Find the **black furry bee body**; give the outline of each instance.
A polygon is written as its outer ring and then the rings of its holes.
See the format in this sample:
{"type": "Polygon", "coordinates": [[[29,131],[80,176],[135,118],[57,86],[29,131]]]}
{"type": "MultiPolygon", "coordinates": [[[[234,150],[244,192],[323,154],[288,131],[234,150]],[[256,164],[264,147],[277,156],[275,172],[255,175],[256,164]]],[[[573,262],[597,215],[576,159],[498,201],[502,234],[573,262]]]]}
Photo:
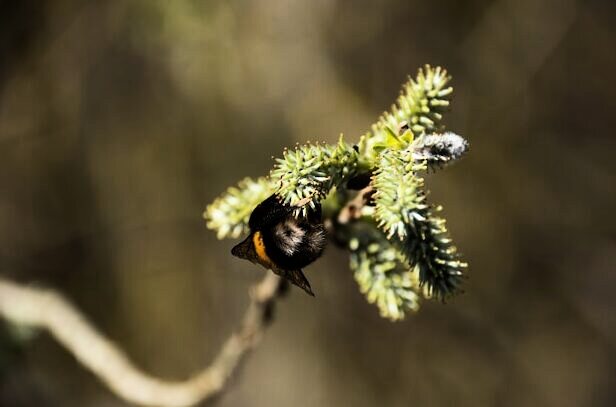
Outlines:
{"type": "Polygon", "coordinates": [[[321,208],[310,209],[305,217],[295,217],[293,213],[295,208],[281,203],[275,193],[258,205],[251,214],[249,221],[250,234],[247,238],[232,249],[232,254],[237,257],[248,260],[269,269],[304,290],[310,295],[315,296],[309,284],[301,269],[313,262],[322,255],[326,242],[326,234],[321,218],[321,208]]]}

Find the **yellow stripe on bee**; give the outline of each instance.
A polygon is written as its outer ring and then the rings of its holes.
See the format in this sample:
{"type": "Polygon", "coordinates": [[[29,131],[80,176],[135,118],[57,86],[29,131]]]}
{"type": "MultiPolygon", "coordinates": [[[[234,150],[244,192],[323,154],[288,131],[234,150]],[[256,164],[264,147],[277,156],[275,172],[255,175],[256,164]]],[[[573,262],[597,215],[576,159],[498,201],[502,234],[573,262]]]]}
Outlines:
{"type": "Polygon", "coordinates": [[[256,253],[258,257],[264,264],[268,266],[273,265],[271,260],[266,253],[265,249],[265,245],[260,231],[256,231],[253,236],[253,243],[256,253]]]}

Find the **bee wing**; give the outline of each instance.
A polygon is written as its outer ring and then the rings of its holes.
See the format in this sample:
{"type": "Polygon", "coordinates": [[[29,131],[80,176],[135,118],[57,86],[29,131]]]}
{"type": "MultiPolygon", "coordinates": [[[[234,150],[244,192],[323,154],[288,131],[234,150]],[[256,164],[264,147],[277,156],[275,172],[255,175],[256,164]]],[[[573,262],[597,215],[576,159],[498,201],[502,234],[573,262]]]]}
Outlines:
{"type": "Polygon", "coordinates": [[[274,272],[287,280],[293,284],[301,288],[308,294],[314,297],[315,295],[312,290],[309,282],[301,270],[285,270],[277,268],[274,270],[274,272]]]}
{"type": "Polygon", "coordinates": [[[255,250],[253,242],[253,234],[251,233],[245,240],[233,247],[231,252],[233,256],[243,259],[248,260],[254,263],[259,263],[259,258],[255,250]]]}

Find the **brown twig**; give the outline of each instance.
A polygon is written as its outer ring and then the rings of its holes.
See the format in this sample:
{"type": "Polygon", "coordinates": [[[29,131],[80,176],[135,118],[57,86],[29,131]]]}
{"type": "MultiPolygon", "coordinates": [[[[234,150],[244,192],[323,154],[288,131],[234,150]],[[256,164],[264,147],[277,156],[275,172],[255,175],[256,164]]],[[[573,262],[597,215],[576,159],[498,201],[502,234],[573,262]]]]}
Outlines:
{"type": "Polygon", "coordinates": [[[373,185],[368,185],[359,191],[355,197],[347,202],[345,206],[339,212],[337,220],[339,224],[346,224],[350,221],[360,218],[362,209],[370,199],[371,195],[374,191],[373,185]]]}
{"type": "Polygon", "coordinates": [[[271,309],[280,291],[281,280],[271,272],[264,279],[250,290],[251,301],[239,329],[228,338],[216,358],[209,366],[186,381],[178,382],[169,382],[149,375],[135,366],[118,346],[105,337],[70,303],[61,294],[49,289],[44,289],[23,285],[0,277],[0,315],[11,323],[45,329],[85,367],[91,371],[115,394],[126,401],[137,405],[179,407],[192,406],[211,398],[221,392],[230,377],[248,352],[258,343],[271,314],[271,309]]]}

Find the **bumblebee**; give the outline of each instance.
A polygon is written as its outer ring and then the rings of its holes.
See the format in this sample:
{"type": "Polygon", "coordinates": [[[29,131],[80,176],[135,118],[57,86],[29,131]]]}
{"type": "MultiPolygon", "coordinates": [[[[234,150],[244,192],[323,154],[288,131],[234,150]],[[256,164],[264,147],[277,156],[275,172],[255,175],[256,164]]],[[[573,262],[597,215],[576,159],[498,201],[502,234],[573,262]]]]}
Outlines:
{"type": "Polygon", "coordinates": [[[315,209],[310,209],[305,217],[295,217],[293,213],[295,208],[281,203],[278,197],[274,194],[258,205],[251,214],[249,221],[250,234],[245,240],[233,247],[231,254],[239,258],[245,259],[271,270],[278,275],[304,290],[309,295],[314,296],[310,284],[301,269],[313,262],[322,255],[326,242],[326,235],[324,226],[321,219],[321,209],[319,204],[315,209]]]}

